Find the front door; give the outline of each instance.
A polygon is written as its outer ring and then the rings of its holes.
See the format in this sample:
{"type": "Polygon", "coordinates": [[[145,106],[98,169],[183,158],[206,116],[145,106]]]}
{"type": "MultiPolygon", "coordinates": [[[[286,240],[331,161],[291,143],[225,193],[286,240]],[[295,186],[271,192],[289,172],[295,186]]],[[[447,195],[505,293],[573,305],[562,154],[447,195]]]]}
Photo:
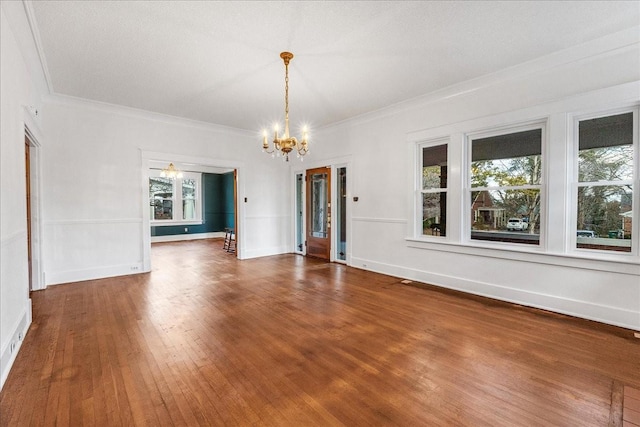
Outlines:
{"type": "Polygon", "coordinates": [[[307,231],[306,235],[307,245],[307,255],[328,260],[330,260],[331,240],[331,212],[330,183],[331,167],[323,167],[321,168],[311,169],[306,171],[307,194],[307,231]]]}

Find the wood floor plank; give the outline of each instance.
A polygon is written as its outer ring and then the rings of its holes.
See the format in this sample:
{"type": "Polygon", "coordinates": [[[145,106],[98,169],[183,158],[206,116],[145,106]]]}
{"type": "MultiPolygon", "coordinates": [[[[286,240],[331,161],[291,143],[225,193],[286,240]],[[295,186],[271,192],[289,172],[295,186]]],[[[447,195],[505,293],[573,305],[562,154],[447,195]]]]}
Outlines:
{"type": "MultiPolygon", "coordinates": [[[[291,254],[240,261],[221,249],[221,239],[157,244],[152,245],[153,269],[151,273],[61,285],[33,293],[33,323],[0,396],[0,426],[49,425],[148,426],[278,426],[441,425],[474,426],[623,425],[621,401],[611,396],[640,386],[640,341],[623,329],[425,285],[405,286],[399,279],[291,254]]],[[[634,412],[627,412],[627,424],[636,420],[634,412]]],[[[632,411],[637,411],[633,401],[626,395],[632,411]]]]}

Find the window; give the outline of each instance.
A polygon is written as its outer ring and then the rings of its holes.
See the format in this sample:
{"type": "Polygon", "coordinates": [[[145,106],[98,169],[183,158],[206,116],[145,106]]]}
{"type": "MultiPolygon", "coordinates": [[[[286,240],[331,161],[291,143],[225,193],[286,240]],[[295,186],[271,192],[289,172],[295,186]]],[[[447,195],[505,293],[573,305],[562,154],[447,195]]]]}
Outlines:
{"type": "Polygon", "coordinates": [[[540,245],[542,164],[542,144],[543,126],[518,130],[511,133],[503,133],[469,138],[471,155],[470,172],[470,236],[472,240],[493,241],[533,245],[540,245]]]}
{"type": "Polygon", "coordinates": [[[628,252],[632,252],[632,228],[634,164],[634,112],[626,113],[578,121],[577,189],[575,217],[576,249],[628,252]]]}
{"type": "Polygon", "coordinates": [[[201,173],[183,173],[183,177],[174,179],[161,177],[159,170],[151,169],[149,172],[149,184],[150,214],[151,222],[155,225],[174,225],[177,223],[184,223],[197,224],[202,223],[202,208],[199,195],[200,195],[201,173]]]}
{"type": "Polygon", "coordinates": [[[421,232],[423,236],[446,236],[447,185],[447,171],[448,167],[447,156],[447,144],[433,145],[425,145],[419,146],[421,161],[421,166],[419,200],[419,206],[421,206],[421,232]]]}

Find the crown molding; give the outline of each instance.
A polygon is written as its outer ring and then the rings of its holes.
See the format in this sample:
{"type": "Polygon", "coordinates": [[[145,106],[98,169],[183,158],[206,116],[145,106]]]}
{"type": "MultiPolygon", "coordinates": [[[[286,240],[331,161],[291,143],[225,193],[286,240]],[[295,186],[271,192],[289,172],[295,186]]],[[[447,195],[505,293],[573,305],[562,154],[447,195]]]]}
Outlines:
{"type": "Polygon", "coordinates": [[[638,25],[600,38],[564,49],[539,58],[515,65],[501,70],[440,89],[430,93],[406,100],[338,122],[321,127],[322,130],[334,130],[346,126],[365,124],[395,114],[401,114],[407,111],[421,108],[445,100],[464,96],[468,94],[506,82],[542,73],[547,71],[594,58],[607,56],[627,51],[640,50],[640,25],[638,25]]]}
{"type": "Polygon", "coordinates": [[[25,13],[37,54],[47,87],[49,93],[54,93],[53,85],[42,45],[42,40],[39,31],[32,2],[31,0],[22,0],[25,13]]]}
{"type": "MultiPolygon", "coordinates": [[[[34,34],[38,34],[32,12],[29,12],[31,6],[24,1],[0,1],[3,18],[7,20],[9,32],[10,30],[21,54],[26,70],[35,89],[38,99],[39,97],[51,92],[51,85],[43,55],[34,34]]],[[[31,102],[36,102],[35,97],[31,102]]]]}
{"type": "Polygon", "coordinates": [[[108,114],[112,114],[121,116],[159,122],[172,125],[199,129],[253,138],[257,136],[255,132],[237,128],[175,116],[150,111],[136,108],[71,96],[53,93],[44,97],[44,102],[49,104],[60,105],[93,110],[108,114]]]}

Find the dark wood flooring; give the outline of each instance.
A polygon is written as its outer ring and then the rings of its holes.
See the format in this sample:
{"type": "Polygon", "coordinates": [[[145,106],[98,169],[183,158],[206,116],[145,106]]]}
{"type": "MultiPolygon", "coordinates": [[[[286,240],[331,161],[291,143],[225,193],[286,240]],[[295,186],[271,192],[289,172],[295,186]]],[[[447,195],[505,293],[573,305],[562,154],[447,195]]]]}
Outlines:
{"type": "Polygon", "coordinates": [[[405,286],[396,278],[293,255],[285,255],[242,261],[222,250],[222,239],[154,244],[152,273],[54,286],[33,294],[34,320],[0,397],[0,426],[54,425],[245,426],[622,426],[623,387],[640,387],[640,341],[628,330],[430,287],[405,286]]]}

